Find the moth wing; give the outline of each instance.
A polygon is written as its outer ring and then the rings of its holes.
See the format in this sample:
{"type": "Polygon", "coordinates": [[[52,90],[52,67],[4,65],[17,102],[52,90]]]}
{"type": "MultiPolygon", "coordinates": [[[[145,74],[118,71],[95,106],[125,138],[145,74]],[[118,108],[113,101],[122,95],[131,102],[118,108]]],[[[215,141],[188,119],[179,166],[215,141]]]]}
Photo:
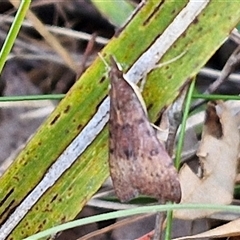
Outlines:
{"type": "Polygon", "coordinates": [[[149,121],[145,110],[131,84],[123,78],[123,74],[117,67],[114,61],[110,73],[111,84],[110,95],[110,104],[109,135],[110,143],[109,160],[110,172],[113,182],[114,188],[118,197],[122,201],[128,201],[140,194],[152,196],[160,200],[171,200],[176,202],[180,202],[181,193],[177,173],[170,158],[162,145],[157,138],[156,133],[149,121]]]}

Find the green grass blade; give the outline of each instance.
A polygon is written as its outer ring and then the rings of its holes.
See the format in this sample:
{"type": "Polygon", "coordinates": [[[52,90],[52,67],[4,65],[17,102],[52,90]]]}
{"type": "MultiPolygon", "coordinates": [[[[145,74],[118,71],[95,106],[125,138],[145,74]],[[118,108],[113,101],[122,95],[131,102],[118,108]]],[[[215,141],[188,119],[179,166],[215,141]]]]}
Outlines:
{"type": "Polygon", "coordinates": [[[17,13],[11,26],[0,53],[0,73],[1,73],[6,61],[9,54],[15,41],[15,40],[20,29],[23,21],[29,8],[31,1],[32,0],[22,0],[19,6],[17,13]]]}
{"type": "Polygon", "coordinates": [[[173,204],[168,204],[164,205],[160,205],[140,207],[126,210],[122,210],[110,213],[107,213],[94,216],[85,218],[60,225],[58,226],[39,233],[33,236],[29,237],[23,240],[35,240],[52,235],[65,230],[79,226],[82,226],[87,224],[99,222],[100,221],[126,217],[135,215],[139,214],[154,213],[158,212],[171,211],[179,209],[197,209],[201,210],[206,209],[212,209],[220,211],[226,211],[234,213],[240,213],[240,206],[231,206],[211,204],[177,204],[179,205],[173,204]]]}
{"type": "Polygon", "coordinates": [[[4,96],[0,97],[0,102],[7,102],[24,101],[41,100],[60,100],[66,95],[64,94],[46,94],[42,95],[32,95],[16,96],[4,96]]]}
{"type": "Polygon", "coordinates": [[[116,26],[122,26],[128,17],[130,16],[134,9],[132,5],[128,2],[124,0],[120,0],[116,1],[115,0],[105,1],[93,0],[91,1],[95,6],[99,11],[100,11],[103,16],[116,26]]]}

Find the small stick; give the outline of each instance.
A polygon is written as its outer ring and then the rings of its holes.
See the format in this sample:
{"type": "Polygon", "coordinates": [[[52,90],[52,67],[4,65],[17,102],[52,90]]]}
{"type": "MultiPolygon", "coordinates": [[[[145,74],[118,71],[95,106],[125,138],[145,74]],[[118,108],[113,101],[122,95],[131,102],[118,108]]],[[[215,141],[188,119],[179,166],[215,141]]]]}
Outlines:
{"type": "MultiPolygon", "coordinates": [[[[156,216],[155,225],[153,239],[151,240],[162,240],[162,232],[164,220],[166,216],[167,215],[163,212],[157,212],[156,216]]],[[[166,204],[163,202],[158,202],[161,204],[166,204]]]]}
{"type": "MultiPolygon", "coordinates": [[[[223,82],[227,80],[229,76],[232,72],[236,66],[240,61],[240,45],[239,45],[232,54],[227,61],[221,72],[221,74],[208,88],[203,94],[210,94],[216,91],[223,82]]],[[[205,100],[199,99],[201,100],[197,100],[192,106],[190,111],[192,111],[207,101],[205,100]]]]}

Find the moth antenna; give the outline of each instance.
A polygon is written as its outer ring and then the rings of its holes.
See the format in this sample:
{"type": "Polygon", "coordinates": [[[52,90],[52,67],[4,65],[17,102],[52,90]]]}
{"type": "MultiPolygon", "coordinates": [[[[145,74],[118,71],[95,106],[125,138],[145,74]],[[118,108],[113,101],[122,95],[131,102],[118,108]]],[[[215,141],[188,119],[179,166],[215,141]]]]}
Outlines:
{"type": "MultiPolygon", "coordinates": [[[[187,50],[183,52],[177,56],[172,59],[171,59],[168,61],[162,63],[156,64],[154,68],[152,69],[160,68],[164,66],[172,63],[179,59],[186,54],[187,50]]],[[[147,73],[146,73],[141,80],[139,89],[140,89],[140,92],[144,92],[143,91],[147,78],[147,73]]]]}
{"type": "Polygon", "coordinates": [[[187,50],[183,51],[182,53],[175,57],[165,62],[157,64],[156,65],[153,69],[160,68],[164,66],[172,63],[183,57],[187,52],[187,50]]]}
{"type": "Polygon", "coordinates": [[[110,66],[104,58],[100,52],[98,52],[98,55],[104,64],[106,68],[107,72],[111,71],[110,70],[110,66]]]}

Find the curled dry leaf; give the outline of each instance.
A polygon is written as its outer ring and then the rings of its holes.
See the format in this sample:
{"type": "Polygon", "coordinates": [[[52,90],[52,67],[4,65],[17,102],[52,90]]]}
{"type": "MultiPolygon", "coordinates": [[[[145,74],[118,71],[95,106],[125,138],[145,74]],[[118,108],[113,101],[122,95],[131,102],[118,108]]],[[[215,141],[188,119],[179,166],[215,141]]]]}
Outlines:
{"type": "MultiPolygon", "coordinates": [[[[208,105],[205,123],[203,128],[202,139],[197,154],[199,158],[202,169],[202,175],[200,179],[186,164],[181,169],[179,175],[182,192],[182,198],[181,203],[195,203],[230,204],[232,200],[235,181],[240,139],[237,125],[237,121],[226,104],[220,101],[216,104],[210,102],[208,105]]],[[[185,219],[193,219],[205,217],[213,213],[215,211],[205,210],[179,210],[174,213],[174,217],[185,219]]]]}
{"type": "Polygon", "coordinates": [[[172,239],[175,240],[179,240],[192,239],[213,238],[219,238],[236,236],[240,236],[240,219],[237,219],[228,223],[218,227],[202,233],[190,236],[188,236],[172,239]]]}

